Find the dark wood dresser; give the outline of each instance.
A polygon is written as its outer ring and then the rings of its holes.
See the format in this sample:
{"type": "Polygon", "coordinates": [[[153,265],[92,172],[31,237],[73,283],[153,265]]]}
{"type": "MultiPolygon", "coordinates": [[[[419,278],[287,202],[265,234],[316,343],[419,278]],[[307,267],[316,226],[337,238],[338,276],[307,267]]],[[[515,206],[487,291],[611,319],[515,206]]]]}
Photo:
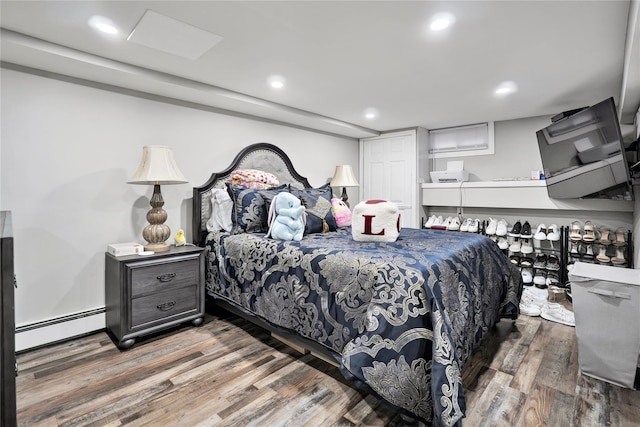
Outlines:
{"type": "Polygon", "coordinates": [[[11,213],[7,211],[0,211],[0,263],[1,267],[0,290],[0,304],[1,316],[0,337],[2,345],[0,353],[1,374],[0,395],[0,426],[12,427],[16,425],[16,383],[15,328],[14,289],[15,284],[13,239],[12,220],[11,213]]]}
{"type": "Polygon", "coordinates": [[[126,349],[133,346],[137,337],[149,334],[189,321],[198,326],[204,321],[204,257],[203,248],[192,246],[173,247],[167,252],[150,255],[134,255],[117,257],[107,252],[105,263],[105,280],[106,326],[116,340],[119,348],[126,349]]]}

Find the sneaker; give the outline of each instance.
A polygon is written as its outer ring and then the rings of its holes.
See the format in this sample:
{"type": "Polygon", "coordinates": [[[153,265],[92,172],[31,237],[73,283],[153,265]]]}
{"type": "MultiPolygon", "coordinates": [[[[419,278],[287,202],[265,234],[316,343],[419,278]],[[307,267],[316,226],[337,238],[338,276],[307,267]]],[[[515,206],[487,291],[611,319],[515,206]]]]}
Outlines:
{"type": "Polygon", "coordinates": [[[440,225],[445,229],[449,229],[448,228],[450,224],[453,219],[452,217],[447,217],[440,225]]]}
{"type": "Polygon", "coordinates": [[[431,215],[427,220],[424,225],[424,229],[425,228],[429,229],[433,225],[437,218],[436,215],[431,215]]]}
{"type": "Polygon", "coordinates": [[[534,263],[534,267],[537,269],[545,269],[547,264],[547,255],[541,253],[537,255],[534,263]]]}
{"type": "Polygon", "coordinates": [[[509,251],[512,252],[520,252],[521,248],[521,244],[519,239],[517,237],[509,247],[509,251]]]}
{"type": "Polygon", "coordinates": [[[563,324],[569,326],[575,327],[575,318],[574,313],[568,310],[561,305],[553,303],[550,303],[542,308],[540,316],[545,319],[551,321],[563,324]]]}
{"type": "Polygon", "coordinates": [[[537,228],[536,232],[534,235],[534,239],[539,240],[547,240],[547,229],[545,225],[544,224],[540,224],[537,228]]]}
{"type": "Polygon", "coordinates": [[[547,275],[545,270],[541,269],[537,269],[533,280],[534,285],[540,289],[545,289],[547,288],[546,281],[546,277],[547,275]]]}
{"type": "Polygon", "coordinates": [[[474,221],[473,219],[471,223],[469,226],[467,231],[473,233],[478,233],[479,229],[480,220],[477,217],[474,221]]]}
{"type": "Polygon", "coordinates": [[[461,225],[458,217],[453,217],[449,223],[447,227],[447,230],[452,231],[457,231],[459,230],[461,225]]]}
{"type": "Polygon", "coordinates": [[[497,233],[496,232],[498,221],[492,218],[490,218],[489,223],[486,229],[486,235],[494,235],[497,233]]]}
{"type": "Polygon", "coordinates": [[[519,220],[514,225],[512,229],[508,234],[509,236],[514,237],[520,237],[521,235],[521,230],[522,226],[519,220]]]}
{"type": "Polygon", "coordinates": [[[554,286],[558,286],[560,282],[559,276],[557,272],[553,271],[548,271],[546,277],[545,283],[547,287],[554,286]]]}
{"type": "Polygon", "coordinates": [[[535,299],[530,295],[526,293],[523,293],[519,305],[520,313],[525,315],[534,317],[541,315],[542,308],[544,303],[541,302],[535,299]]]}
{"type": "Polygon", "coordinates": [[[523,279],[523,284],[528,285],[532,284],[533,280],[533,270],[530,268],[523,267],[521,271],[522,281],[523,279]]]}
{"type": "Polygon", "coordinates": [[[528,221],[527,221],[522,225],[521,237],[525,238],[529,238],[533,237],[531,233],[531,227],[528,221]]]}
{"type": "MultiPolygon", "coordinates": [[[[548,291],[547,289],[543,289],[533,286],[522,289],[524,290],[523,291],[523,295],[526,293],[536,300],[540,302],[540,304],[545,304],[548,300],[549,294],[548,296],[548,291]]],[[[534,279],[535,281],[535,276],[534,279]]]]}
{"type": "Polygon", "coordinates": [[[473,221],[471,218],[468,218],[464,220],[460,226],[460,227],[459,231],[464,232],[468,232],[471,225],[473,221]]]}
{"type": "Polygon", "coordinates": [[[530,257],[525,257],[527,256],[520,258],[520,265],[523,267],[534,267],[534,260],[530,257]]]}
{"type": "Polygon", "coordinates": [[[508,248],[509,246],[509,244],[506,238],[501,236],[502,237],[499,237],[497,242],[498,246],[501,250],[504,250],[508,248]]]}
{"type": "Polygon", "coordinates": [[[533,253],[533,248],[531,240],[528,238],[524,238],[522,241],[520,251],[525,254],[528,254],[533,253]]]}
{"type": "Polygon", "coordinates": [[[547,230],[547,234],[546,236],[547,240],[552,241],[559,241],[560,239],[560,235],[557,224],[551,224],[547,230]]]}
{"type": "Polygon", "coordinates": [[[547,258],[545,268],[548,270],[555,271],[559,271],[561,267],[560,266],[560,262],[557,256],[553,254],[550,254],[547,258]]]}
{"type": "Polygon", "coordinates": [[[498,221],[495,234],[499,236],[505,236],[507,235],[507,231],[508,223],[503,219],[502,219],[498,221]]]}
{"type": "Polygon", "coordinates": [[[511,255],[509,258],[512,264],[519,266],[520,264],[520,257],[516,255],[511,255]]]}

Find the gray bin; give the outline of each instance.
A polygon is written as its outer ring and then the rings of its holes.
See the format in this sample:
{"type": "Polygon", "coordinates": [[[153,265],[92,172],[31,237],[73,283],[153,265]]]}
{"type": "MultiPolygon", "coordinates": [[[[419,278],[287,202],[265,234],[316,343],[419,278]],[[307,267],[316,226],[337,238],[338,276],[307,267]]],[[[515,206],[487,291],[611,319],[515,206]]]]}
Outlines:
{"type": "Polygon", "coordinates": [[[640,349],[640,270],[576,262],[569,275],[571,284],[580,369],[583,374],[628,388],[633,388],[640,349]]]}

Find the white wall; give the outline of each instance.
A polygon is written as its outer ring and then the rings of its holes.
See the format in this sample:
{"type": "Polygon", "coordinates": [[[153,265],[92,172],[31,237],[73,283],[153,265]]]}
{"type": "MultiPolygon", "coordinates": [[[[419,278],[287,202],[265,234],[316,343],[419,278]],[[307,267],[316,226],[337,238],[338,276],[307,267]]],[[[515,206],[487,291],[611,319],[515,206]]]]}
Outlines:
{"type": "Polygon", "coordinates": [[[172,146],[176,161],[190,184],[163,186],[162,190],[172,234],[181,227],[190,235],[192,186],[204,184],[212,172],[225,169],[242,147],[259,142],[273,143],[288,153],[298,171],[317,187],[332,176],[336,163],[358,165],[358,145],[356,141],[264,122],[213,113],[119,94],[70,83],[4,69],[1,73],[2,84],[1,175],[1,210],[12,210],[15,239],[15,269],[19,286],[16,292],[16,324],[26,325],[104,306],[104,252],[108,243],[131,241],[144,242],[140,234],[145,224],[152,187],[125,184],[140,162],[143,145],[158,144],[172,146]]]}

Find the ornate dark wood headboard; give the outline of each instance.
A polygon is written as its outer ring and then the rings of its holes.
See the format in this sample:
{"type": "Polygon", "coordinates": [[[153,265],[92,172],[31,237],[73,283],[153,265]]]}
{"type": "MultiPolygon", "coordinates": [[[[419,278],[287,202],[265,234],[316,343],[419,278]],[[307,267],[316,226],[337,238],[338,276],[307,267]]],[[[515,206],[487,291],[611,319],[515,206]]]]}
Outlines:
{"type": "Polygon", "coordinates": [[[222,171],[213,173],[204,185],[193,188],[193,216],[192,227],[193,243],[199,246],[204,246],[207,233],[206,224],[211,215],[211,188],[224,188],[232,172],[237,169],[257,169],[272,173],[278,178],[281,184],[289,184],[296,188],[311,188],[308,180],[297,172],[288,156],[280,148],[268,143],[258,143],[246,147],[239,152],[229,167],[222,171]]]}

